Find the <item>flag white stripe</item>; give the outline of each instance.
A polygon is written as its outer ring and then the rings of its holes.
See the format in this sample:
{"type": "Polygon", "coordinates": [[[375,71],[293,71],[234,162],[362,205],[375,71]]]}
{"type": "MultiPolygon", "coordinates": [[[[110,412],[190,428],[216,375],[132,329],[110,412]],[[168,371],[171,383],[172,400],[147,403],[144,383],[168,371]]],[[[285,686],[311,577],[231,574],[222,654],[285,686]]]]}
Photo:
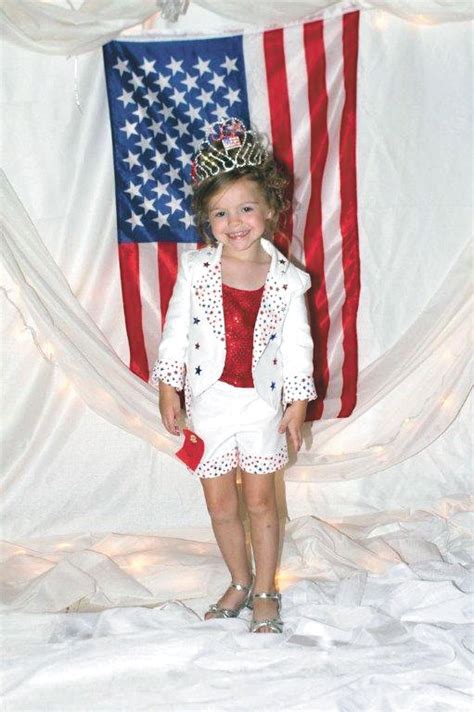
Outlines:
{"type": "Polygon", "coordinates": [[[295,181],[293,197],[293,233],[291,247],[291,256],[304,267],[305,261],[303,237],[311,191],[311,169],[310,162],[311,156],[307,142],[311,132],[308,93],[308,79],[305,69],[301,64],[301,58],[304,54],[304,46],[303,25],[288,28],[284,29],[284,48],[285,52],[292,135],[293,162],[295,175],[295,181]]]}
{"type": "Polygon", "coordinates": [[[265,68],[265,59],[263,43],[263,33],[256,33],[243,36],[243,50],[246,74],[247,90],[250,119],[252,124],[268,137],[271,143],[271,128],[267,80],[265,68]]]}
{"type": "Polygon", "coordinates": [[[158,346],[161,335],[160,296],[158,273],[157,254],[157,243],[139,243],[139,263],[140,267],[139,272],[141,307],[141,316],[145,347],[150,371],[152,365],[157,357],[158,351],[158,346]]]}
{"type": "Polygon", "coordinates": [[[344,277],[342,253],[342,236],[340,228],[341,201],[340,194],[340,129],[345,99],[343,69],[342,18],[323,24],[324,40],[326,60],[326,84],[328,96],[328,115],[327,120],[329,145],[327,160],[323,176],[321,201],[322,209],[322,235],[324,248],[325,280],[327,291],[329,326],[327,348],[328,360],[330,367],[327,391],[332,397],[324,401],[324,418],[336,417],[340,411],[342,403],[339,393],[342,397],[343,381],[343,373],[342,366],[344,358],[342,312],[342,307],[345,297],[344,277]]]}

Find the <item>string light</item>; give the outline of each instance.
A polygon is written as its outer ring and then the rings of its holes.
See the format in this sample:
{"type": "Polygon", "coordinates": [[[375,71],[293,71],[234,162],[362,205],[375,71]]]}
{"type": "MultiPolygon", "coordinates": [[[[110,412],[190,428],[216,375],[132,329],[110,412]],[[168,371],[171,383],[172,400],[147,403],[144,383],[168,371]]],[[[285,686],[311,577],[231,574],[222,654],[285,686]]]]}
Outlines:
{"type": "MultiPolygon", "coordinates": [[[[344,460],[350,457],[361,456],[364,450],[375,452],[378,459],[386,459],[388,452],[389,446],[394,444],[402,428],[412,428],[414,422],[419,416],[408,416],[402,421],[400,429],[388,443],[371,445],[361,451],[352,451],[336,450],[327,455],[315,455],[315,461],[324,462],[339,459],[344,460]]],[[[24,321],[20,312],[23,323],[12,331],[12,336],[21,340],[28,331],[34,342],[44,357],[54,366],[59,366],[55,360],[56,349],[50,341],[39,342],[35,330],[24,321]]],[[[455,403],[453,395],[448,395],[439,401],[439,407],[445,410],[453,410],[455,403]]],[[[143,426],[143,420],[137,415],[127,416],[127,422],[129,426],[138,428],[143,426]]],[[[58,389],[63,393],[75,385],[64,374],[58,389]]],[[[444,348],[440,354],[443,361],[452,361],[456,355],[449,349],[444,348]]],[[[4,291],[18,298],[22,294],[16,284],[4,291]]],[[[163,445],[163,436],[157,435],[151,439],[151,443],[158,449],[163,445]]],[[[99,398],[105,401],[111,401],[113,396],[107,391],[101,389],[98,394],[99,398]]],[[[304,471],[300,472],[302,481],[309,480],[309,472],[304,471]]]]}
{"type": "Polygon", "coordinates": [[[21,325],[15,327],[12,331],[12,337],[16,339],[22,339],[30,329],[26,326],[19,324],[21,325]]]}
{"type": "Polygon", "coordinates": [[[146,566],[152,564],[152,559],[142,554],[138,554],[131,559],[123,568],[129,569],[133,571],[139,572],[146,568],[146,566]]]}
{"type": "Polygon", "coordinates": [[[373,25],[379,29],[382,30],[386,28],[388,23],[388,19],[386,13],[385,13],[381,11],[377,11],[374,16],[373,21],[373,25]]]}
{"type": "Polygon", "coordinates": [[[64,392],[70,389],[73,385],[71,381],[63,374],[60,382],[58,385],[58,389],[60,392],[64,392]]]}
{"type": "Polygon", "coordinates": [[[441,356],[444,361],[450,361],[454,358],[454,354],[448,349],[443,349],[441,353],[441,356]]]}
{"type": "Polygon", "coordinates": [[[410,21],[418,25],[430,25],[435,24],[433,20],[432,20],[428,17],[421,14],[417,14],[412,18],[410,18],[410,21]]]}
{"type": "Polygon", "coordinates": [[[55,349],[53,345],[49,342],[47,341],[41,345],[41,350],[48,360],[52,360],[54,358],[55,354],[55,349]]]}
{"type": "Polygon", "coordinates": [[[136,426],[138,427],[143,425],[143,422],[138,416],[134,415],[127,418],[127,423],[131,426],[136,426]]]}

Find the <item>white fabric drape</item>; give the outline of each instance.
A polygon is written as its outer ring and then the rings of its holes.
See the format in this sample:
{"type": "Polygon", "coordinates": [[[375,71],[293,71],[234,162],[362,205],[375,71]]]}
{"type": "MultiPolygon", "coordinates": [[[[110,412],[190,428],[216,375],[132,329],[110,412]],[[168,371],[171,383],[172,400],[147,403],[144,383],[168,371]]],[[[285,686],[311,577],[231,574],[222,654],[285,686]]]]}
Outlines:
{"type": "MultiPolygon", "coordinates": [[[[0,16],[4,31],[9,40],[36,51],[58,54],[79,54],[101,46],[124,31],[157,16],[158,27],[163,31],[166,26],[166,20],[175,20],[188,9],[189,3],[185,0],[115,0],[106,4],[101,0],[85,0],[81,2],[44,3],[39,0],[0,0],[0,16]]],[[[309,17],[316,19],[357,9],[366,10],[382,10],[407,20],[423,24],[461,21],[474,18],[474,6],[470,0],[413,0],[294,0],[280,0],[256,3],[252,0],[218,0],[192,0],[191,4],[245,27],[251,19],[253,27],[257,24],[267,28],[302,20],[309,17]]],[[[208,31],[208,27],[202,27],[203,35],[208,31]]]]}
{"type": "MultiPolygon", "coordinates": [[[[164,433],[158,417],[156,392],[129,372],[117,256],[112,154],[101,50],[78,57],[79,112],[74,95],[74,63],[63,57],[34,53],[7,42],[3,48],[3,164],[8,180],[3,186],[5,276],[0,294],[6,318],[3,331],[5,398],[3,457],[5,476],[3,519],[9,532],[82,531],[97,527],[95,504],[100,501],[101,528],[151,531],[157,523],[208,521],[197,482],[171,454],[182,442],[164,433]]],[[[467,432],[469,268],[468,242],[471,234],[470,167],[469,29],[466,22],[422,28],[391,17],[382,28],[371,13],[362,13],[358,84],[357,166],[362,290],[357,324],[360,368],[358,405],[351,418],[311,424],[297,460],[285,472],[288,511],[294,516],[317,512],[320,517],[379,509],[381,496],[394,507],[435,500],[442,495],[468,492],[467,432]]]]}
{"type": "MultiPolygon", "coordinates": [[[[2,702],[5,710],[49,710],[188,709],[246,710],[250,708],[361,712],[369,703],[374,710],[417,712],[422,709],[470,711],[472,680],[469,631],[473,530],[470,503],[468,364],[471,206],[469,33],[462,22],[423,28],[391,16],[375,24],[374,13],[361,13],[357,129],[358,200],[362,277],[358,325],[360,368],[358,407],[350,419],[312,424],[297,462],[277,482],[277,497],[284,537],[277,581],[283,600],[284,636],[252,636],[247,633],[249,610],[239,618],[202,622],[201,615],[229,584],[229,575],[212,533],[199,485],[169,453],[178,446],[159,425],[155,391],[129,372],[117,261],[112,162],[101,51],[79,57],[75,98],[73,63],[50,53],[73,52],[117,30],[116,22],[62,39],[60,23],[46,40],[40,15],[57,13],[52,4],[17,1],[2,6],[31,12],[29,52],[14,39],[3,47],[2,156],[6,176],[1,179],[3,271],[1,281],[3,380],[2,448],[1,549],[2,702]]],[[[444,20],[459,19],[466,4],[428,1],[422,5],[444,20]]],[[[144,2],[91,2],[115,13],[144,2]]],[[[224,3],[211,3],[233,12],[248,11],[249,3],[224,3]]],[[[413,3],[394,0],[386,5],[406,12],[413,3]]],[[[309,3],[286,2],[289,13],[309,3]]]]}
{"type": "Polygon", "coordinates": [[[2,566],[7,584],[1,610],[4,710],[28,710],[35,699],[35,712],[134,709],[158,709],[192,709],[236,712],[251,709],[279,709],[318,712],[360,712],[367,709],[403,712],[440,709],[470,712],[472,680],[470,622],[472,615],[472,516],[462,502],[447,498],[430,510],[375,513],[345,524],[303,516],[287,524],[279,578],[285,626],[283,636],[253,636],[246,633],[251,611],[244,610],[239,618],[204,622],[201,615],[230,582],[211,532],[206,535],[180,529],[153,536],[87,533],[65,537],[45,537],[5,543],[2,548],[2,566]]]}
{"type": "MultiPolygon", "coordinates": [[[[325,480],[363,477],[386,468],[411,456],[433,442],[453,421],[467,397],[471,385],[470,362],[471,265],[469,245],[465,245],[443,283],[416,320],[397,343],[360,374],[357,408],[350,418],[316,423],[307,426],[307,445],[300,453],[296,465],[287,475],[288,479],[325,480]],[[361,441],[361,433],[366,430],[363,420],[370,409],[371,434],[361,441]]],[[[132,374],[116,355],[102,334],[78,302],[25,213],[18,198],[2,172],[0,186],[3,240],[1,244],[4,263],[22,298],[16,304],[26,325],[32,320],[58,366],[74,384],[81,398],[100,415],[114,424],[144,439],[170,455],[176,448],[176,440],[168,435],[157,419],[155,391],[132,374]]]]}

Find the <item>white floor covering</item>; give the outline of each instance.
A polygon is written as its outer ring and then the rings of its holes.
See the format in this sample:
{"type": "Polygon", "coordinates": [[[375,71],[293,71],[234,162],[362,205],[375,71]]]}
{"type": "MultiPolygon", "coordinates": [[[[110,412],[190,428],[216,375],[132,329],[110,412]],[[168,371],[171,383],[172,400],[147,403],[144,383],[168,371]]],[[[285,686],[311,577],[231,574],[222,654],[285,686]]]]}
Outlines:
{"type": "Polygon", "coordinates": [[[244,710],[290,710],[326,712],[459,711],[472,709],[472,650],[473,578],[472,518],[467,501],[448,497],[429,510],[366,515],[329,523],[307,515],[286,523],[278,583],[283,597],[284,634],[248,634],[249,609],[237,619],[202,621],[207,605],[217,599],[229,581],[211,530],[166,530],[155,536],[104,534],[46,538],[3,544],[3,611],[2,712],[84,712],[158,710],[178,712],[244,710]]]}

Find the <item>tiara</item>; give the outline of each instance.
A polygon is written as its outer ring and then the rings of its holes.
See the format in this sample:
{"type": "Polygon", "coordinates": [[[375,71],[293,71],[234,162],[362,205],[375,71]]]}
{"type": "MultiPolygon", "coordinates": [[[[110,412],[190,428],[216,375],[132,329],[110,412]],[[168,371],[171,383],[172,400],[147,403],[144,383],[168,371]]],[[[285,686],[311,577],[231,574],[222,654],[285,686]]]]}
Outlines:
{"type": "Polygon", "coordinates": [[[209,177],[222,173],[228,172],[236,168],[261,165],[268,155],[264,147],[260,144],[254,131],[247,129],[241,120],[233,117],[223,119],[211,125],[211,128],[201,145],[193,160],[191,170],[192,183],[197,184],[209,177]]]}

